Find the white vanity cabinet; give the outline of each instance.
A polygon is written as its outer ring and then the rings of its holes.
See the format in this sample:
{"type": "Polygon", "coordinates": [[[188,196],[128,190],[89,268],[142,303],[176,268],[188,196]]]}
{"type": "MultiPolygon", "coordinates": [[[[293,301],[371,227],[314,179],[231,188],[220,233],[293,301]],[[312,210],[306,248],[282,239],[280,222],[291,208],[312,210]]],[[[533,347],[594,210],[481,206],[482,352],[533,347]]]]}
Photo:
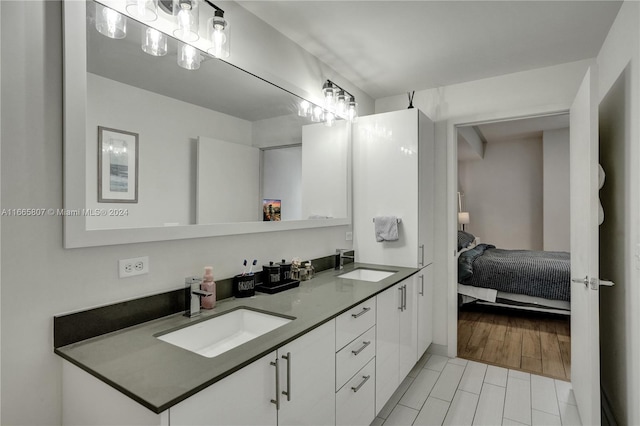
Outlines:
{"type": "Polygon", "coordinates": [[[335,321],[332,320],[238,371],[169,409],[170,425],[285,425],[314,425],[335,423],[335,349],[335,321]]]}
{"type": "Polygon", "coordinates": [[[376,414],[379,412],[417,361],[418,342],[417,321],[416,288],[417,275],[413,275],[381,293],[376,298],[377,307],[376,318],[376,414]]]}

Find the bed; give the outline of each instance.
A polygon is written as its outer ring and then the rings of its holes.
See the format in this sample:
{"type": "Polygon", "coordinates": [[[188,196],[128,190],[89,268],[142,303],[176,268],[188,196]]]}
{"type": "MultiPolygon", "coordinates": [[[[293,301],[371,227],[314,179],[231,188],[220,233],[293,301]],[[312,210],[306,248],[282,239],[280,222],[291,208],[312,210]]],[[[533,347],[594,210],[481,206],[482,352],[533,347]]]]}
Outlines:
{"type": "Polygon", "coordinates": [[[471,234],[460,230],[458,236],[458,291],[460,304],[472,303],[485,304],[570,315],[570,255],[566,252],[561,252],[499,249],[490,244],[480,244],[478,239],[471,234]]]}

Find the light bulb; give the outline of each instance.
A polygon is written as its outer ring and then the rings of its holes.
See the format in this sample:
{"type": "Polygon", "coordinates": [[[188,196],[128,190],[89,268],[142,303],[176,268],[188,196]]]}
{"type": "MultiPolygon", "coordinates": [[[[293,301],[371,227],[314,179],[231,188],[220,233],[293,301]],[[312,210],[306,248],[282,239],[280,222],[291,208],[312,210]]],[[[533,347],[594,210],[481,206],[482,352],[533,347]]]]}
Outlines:
{"type": "Polygon", "coordinates": [[[358,112],[357,109],[357,103],[356,103],[354,98],[350,96],[347,112],[347,117],[350,122],[354,122],[357,121],[358,112]]]}
{"type": "Polygon", "coordinates": [[[325,125],[329,127],[331,127],[334,123],[335,119],[335,115],[331,112],[326,112],[325,115],[325,125]]]}
{"type": "Polygon", "coordinates": [[[313,109],[312,120],[312,121],[317,122],[318,122],[322,121],[323,117],[323,110],[321,107],[317,106],[313,109]]]}
{"type": "Polygon", "coordinates": [[[200,66],[201,56],[196,48],[190,45],[186,44],[182,44],[178,57],[178,65],[185,69],[190,70],[197,70],[200,66]]]}
{"type": "Polygon", "coordinates": [[[153,28],[147,28],[145,32],[142,33],[142,49],[144,52],[153,56],[162,56],[166,55],[167,51],[167,36],[159,31],[153,28]]]}
{"type": "Polygon", "coordinates": [[[209,27],[209,39],[211,43],[211,48],[207,49],[209,53],[218,58],[227,58],[229,55],[229,30],[228,23],[224,18],[224,13],[220,10],[215,10],[214,17],[209,20],[208,29],[209,27]]]}
{"type": "Polygon", "coordinates": [[[346,115],[347,106],[345,93],[343,90],[339,90],[336,102],[336,115],[342,117],[346,115]]]}

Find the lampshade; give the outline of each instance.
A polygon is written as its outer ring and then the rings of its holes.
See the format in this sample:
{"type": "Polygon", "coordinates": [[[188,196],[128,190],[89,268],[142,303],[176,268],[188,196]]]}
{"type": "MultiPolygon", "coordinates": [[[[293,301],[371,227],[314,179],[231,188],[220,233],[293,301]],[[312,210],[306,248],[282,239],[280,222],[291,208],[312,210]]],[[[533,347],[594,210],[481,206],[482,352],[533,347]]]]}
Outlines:
{"type": "Polygon", "coordinates": [[[96,4],[96,18],[95,25],[98,32],[112,39],[121,39],[126,37],[126,17],[114,10],[97,3],[96,4]]]}
{"type": "Polygon", "coordinates": [[[471,223],[470,222],[470,217],[469,212],[459,212],[458,215],[458,223],[463,225],[471,223]]]}

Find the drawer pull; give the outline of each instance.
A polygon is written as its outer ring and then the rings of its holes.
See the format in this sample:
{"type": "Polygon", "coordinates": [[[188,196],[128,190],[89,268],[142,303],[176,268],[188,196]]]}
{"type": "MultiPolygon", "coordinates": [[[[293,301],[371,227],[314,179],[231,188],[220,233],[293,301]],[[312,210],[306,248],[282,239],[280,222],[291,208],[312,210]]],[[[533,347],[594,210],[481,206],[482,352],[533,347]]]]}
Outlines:
{"type": "Polygon", "coordinates": [[[286,352],[288,353],[285,355],[281,355],[283,356],[281,357],[287,361],[287,390],[285,391],[281,391],[283,392],[281,393],[287,397],[287,401],[291,401],[291,362],[292,358],[290,352],[286,352]]]}
{"type": "Polygon", "coordinates": [[[351,388],[354,392],[354,393],[358,391],[370,378],[370,375],[362,376],[363,380],[364,379],[357,387],[351,387],[351,388]]]}
{"type": "Polygon", "coordinates": [[[363,346],[357,350],[352,350],[352,354],[355,356],[356,356],[361,352],[367,347],[371,344],[371,341],[364,341],[363,344],[363,346]]]}
{"type": "Polygon", "coordinates": [[[361,312],[357,314],[354,314],[350,315],[354,318],[357,318],[369,311],[372,309],[369,307],[364,307],[362,311],[361,312]]]}

